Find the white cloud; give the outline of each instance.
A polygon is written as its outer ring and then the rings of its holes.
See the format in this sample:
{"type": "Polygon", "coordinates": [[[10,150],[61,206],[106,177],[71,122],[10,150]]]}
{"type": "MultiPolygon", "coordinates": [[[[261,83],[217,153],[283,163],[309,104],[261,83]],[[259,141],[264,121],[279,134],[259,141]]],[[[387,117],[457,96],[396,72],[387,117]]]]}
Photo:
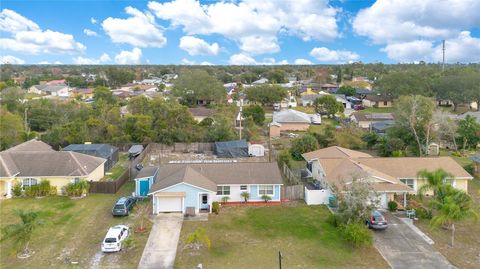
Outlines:
{"type": "Polygon", "coordinates": [[[294,62],[295,65],[310,65],[314,64],[310,61],[305,59],[298,58],[300,59],[296,59],[294,62]]]}
{"type": "Polygon", "coordinates": [[[46,53],[57,54],[71,54],[83,52],[86,48],[83,44],[76,42],[72,35],[50,30],[43,30],[36,24],[32,21],[13,11],[4,8],[0,15],[0,20],[1,30],[7,32],[11,33],[11,36],[6,38],[0,38],[0,49],[32,54],[46,53]]]}
{"type": "Polygon", "coordinates": [[[188,54],[192,56],[199,55],[216,55],[219,53],[220,49],[218,43],[215,43],[209,44],[205,41],[203,39],[197,38],[193,36],[184,36],[180,39],[180,43],[179,47],[184,50],[188,52],[188,54]]]}
{"type": "Polygon", "coordinates": [[[238,54],[231,55],[229,62],[229,64],[234,65],[255,65],[257,64],[256,60],[246,54],[240,53],[238,54]]]}
{"type": "Polygon", "coordinates": [[[193,61],[189,60],[185,58],[184,57],[181,61],[181,64],[184,65],[194,65],[197,64],[193,61]]]}
{"type": "Polygon", "coordinates": [[[0,30],[11,33],[16,33],[22,31],[39,31],[40,27],[34,22],[26,18],[12,10],[7,9],[3,9],[0,13],[0,30]]]}
{"type": "Polygon", "coordinates": [[[85,35],[90,36],[98,36],[98,35],[95,31],[88,29],[84,29],[83,32],[85,35]]]}
{"type": "Polygon", "coordinates": [[[205,61],[204,61],[200,63],[200,65],[205,66],[211,66],[215,64],[205,61]]]}
{"type": "Polygon", "coordinates": [[[0,56],[0,63],[3,64],[24,64],[25,62],[25,61],[19,58],[9,55],[5,56],[0,56]]]}
{"type": "Polygon", "coordinates": [[[118,64],[140,64],[141,62],[142,51],[138,48],[133,48],[132,51],[122,51],[118,54],[115,57],[115,62],[118,64]]]}
{"type": "Polygon", "coordinates": [[[204,5],[195,0],[174,0],[169,2],[162,3],[151,1],[148,6],[158,18],[170,21],[172,27],[182,27],[183,31],[190,35],[200,34],[204,35],[219,34],[237,42],[242,51],[251,54],[273,53],[279,51],[278,36],[280,33],[297,36],[305,40],[317,40],[326,41],[335,39],[338,35],[336,17],[338,10],[330,6],[327,0],[304,0],[300,2],[295,0],[265,0],[261,1],[253,0],[212,2],[204,5]]]}
{"type": "Polygon", "coordinates": [[[109,55],[105,53],[104,53],[97,59],[93,58],[89,58],[79,57],[73,58],[73,62],[74,64],[83,65],[92,65],[103,64],[111,61],[111,59],[109,55]]]}
{"type": "Polygon", "coordinates": [[[108,34],[114,43],[124,43],[132,45],[136,47],[162,47],[166,44],[167,40],[159,26],[155,22],[154,16],[148,12],[144,13],[133,7],[126,7],[125,12],[131,16],[127,19],[115,18],[110,17],[104,20],[102,23],[103,30],[108,34]]]}
{"type": "Polygon", "coordinates": [[[91,17],[90,20],[92,24],[96,24],[97,22],[97,20],[95,18],[91,17]]]}
{"type": "Polygon", "coordinates": [[[423,40],[415,40],[415,41],[399,43],[391,44],[388,45],[384,48],[380,50],[387,53],[387,56],[391,59],[397,60],[397,61],[405,63],[409,63],[422,60],[425,61],[430,61],[430,56],[432,52],[432,42],[423,40]]]}
{"type": "Polygon", "coordinates": [[[59,65],[63,63],[59,61],[56,61],[52,63],[48,61],[42,61],[37,63],[40,65],[48,65],[52,64],[59,65]]]}
{"type": "Polygon", "coordinates": [[[314,48],[310,53],[310,55],[319,61],[324,62],[346,62],[358,60],[360,57],[359,55],[353,52],[344,50],[331,50],[325,47],[317,47],[319,48],[314,48]]]}

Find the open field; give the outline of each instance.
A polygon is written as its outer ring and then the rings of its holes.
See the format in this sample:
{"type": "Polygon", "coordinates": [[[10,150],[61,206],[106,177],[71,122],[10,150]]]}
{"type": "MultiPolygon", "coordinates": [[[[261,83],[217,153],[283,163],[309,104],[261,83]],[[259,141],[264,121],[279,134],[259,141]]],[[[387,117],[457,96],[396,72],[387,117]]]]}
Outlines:
{"type": "MultiPolygon", "coordinates": [[[[133,240],[135,245],[131,250],[110,254],[103,254],[100,249],[101,243],[109,227],[119,224],[125,224],[132,228],[137,227],[140,219],[134,210],[128,217],[114,218],[111,214],[111,209],[116,200],[123,195],[129,194],[133,189],[133,183],[128,181],[116,195],[102,194],[91,194],[84,198],[76,200],[65,197],[47,197],[39,199],[31,198],[17,198],[6,200],[0,202],[0,227],[4,227],[9,224],[19,222],[19,218],[14,214],[14,209],[20,209],[40,211],[40,218],[44,223],[33,232],[30,248],[35,252],[33,256],[23,260],[16,258],[16,252],[13,248],[13,243],[11,239],[7,239],[0,244],[0,268],[92,268],[96,266],[114,268],[136,268],[148,237],[148,233],[138,234],[132,232],[130,236],[133,240]],[[79,262],[76,266],[70,265],[71,262],[79,262]]],[[[148,220],[146,225],[150,225],[148,220]]]]}
{"type": "Polygon", "coordinates": [[[341,239],[338,231],[326,221],[330,213],[325,206],[308,206],[298,203],[288,203],[288,204],[245,206],[231,206],[223,208],[219,215],[210,215],[208,222],[196,221],[186,221],[183,225],[176,257],[176,268],[192,268],[201,262],[205,268],[239,269],[246,268],[278,268],[278,251],[282,251],[283,259],[282,264],[283,268],[388,268],[387,264],[376,250],[372,247],[354,249],[341,239]],[[212,243],[210,251],[204,248],[196,251],[184,247],[185,238],[196,229],[201,227],[205,229],[212,243]]]}

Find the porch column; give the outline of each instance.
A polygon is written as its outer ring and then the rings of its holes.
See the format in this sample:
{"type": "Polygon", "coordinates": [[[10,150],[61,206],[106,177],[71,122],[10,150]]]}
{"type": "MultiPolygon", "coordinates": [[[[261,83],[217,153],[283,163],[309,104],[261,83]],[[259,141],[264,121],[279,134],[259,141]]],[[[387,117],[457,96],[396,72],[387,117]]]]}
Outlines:
{"type": "Polygon", "coordinates": [[[405,205],[403,205],[405,209],[407,206],[407,194],[405,191],[403,194],[404,198],[403,196],[404,200],[403,198],[403,204],[405,205]]]}
{"type": "Polygon", "coordinates": [[[9,180],[7,181],[6,182],[6,198],[11,198],[12,196],[11,192],[12,186],[12,182],[13,181],[9,180]]]}

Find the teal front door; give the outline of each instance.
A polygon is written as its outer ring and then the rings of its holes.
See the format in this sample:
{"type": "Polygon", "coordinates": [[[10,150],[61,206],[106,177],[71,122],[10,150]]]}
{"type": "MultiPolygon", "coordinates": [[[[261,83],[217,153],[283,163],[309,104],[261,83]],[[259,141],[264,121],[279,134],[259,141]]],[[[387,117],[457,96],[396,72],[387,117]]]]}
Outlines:
{"type": "Polygon", "coordinates": [[[147,180],[141,180],[140,182],[139,191],[139,195],[142,196],[147,196],[149,189],[149,181],[147,180]]]}

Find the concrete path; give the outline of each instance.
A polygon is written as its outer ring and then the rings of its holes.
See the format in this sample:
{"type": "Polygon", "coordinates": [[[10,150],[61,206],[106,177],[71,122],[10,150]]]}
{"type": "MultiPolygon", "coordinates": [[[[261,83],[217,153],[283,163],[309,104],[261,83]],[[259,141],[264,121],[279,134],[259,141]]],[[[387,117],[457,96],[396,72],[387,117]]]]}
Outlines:
{"type": "Polygon", "coordinates": [[[428,269],[445,269],[456,268],[449,261],[421,236],[407,225],[407,224],[388,212],[385,212],[384,215],[387,219],[389,227],[383,231],[375,231],[375,240],[374,244],[384,258],[393,269],[402,269],[407,268],[411,269],[415,268],[428,269]]]}
{"type": "Polygon", "coordinates": [[[154,223],[140,261],[138,269],[169,269],[173,268],[180,234],[183,220],[183,215],[180,213],[172,213],[168,214],[161,214],[154,217],[154,223]]]}

